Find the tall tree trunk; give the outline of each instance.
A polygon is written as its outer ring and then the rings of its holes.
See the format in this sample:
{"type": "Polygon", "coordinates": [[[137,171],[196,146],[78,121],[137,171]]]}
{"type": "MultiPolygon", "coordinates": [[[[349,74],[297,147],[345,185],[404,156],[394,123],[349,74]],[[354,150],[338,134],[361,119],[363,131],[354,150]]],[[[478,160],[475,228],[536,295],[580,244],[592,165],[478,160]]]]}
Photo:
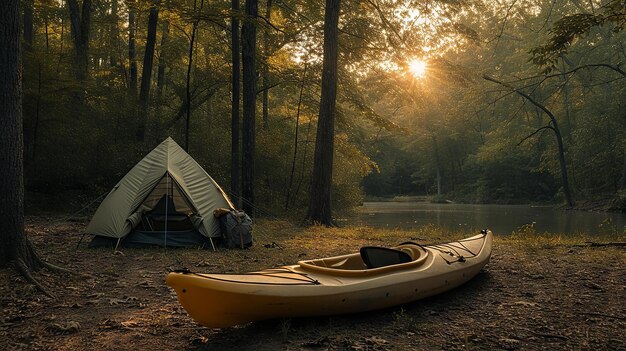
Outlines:
{"type": "MultiPolygon", "coordinates": [[[[138,72],[136,58],[135,35],[136,22],[135,15],[136,11],[135,4],[135,0],[127,0],[128,14],[128,28],[129,32],[128,37],[129,70],[130,79],[129,87],[132,97],[136,97],[137,92],[138,72]]],[[[136,103],[133,98],[132,104],[136,103]]]]}
{"type": "Polygon", "coordinates": [[[109,37],[110,43],[110,48],[111,52],[109,55],[109,62],[111,67],[117,67],[119,62],[119,57],[118,53],[119,45],[119,25],[118,4],[118,0],[111,0],[111,16],[110,14],[111,21],[111,25],[109,37]]]}
{"type": "Polygon", "coordinates": [[[161,101],[165,83],[165,72],[167,59],[166,56],[166,49],[168,45],[169,39],[170,22],[169,19],[165,19],[163,29],[160,47],[159,64],[158,68],[157,81],[157,99],[159,102],[161,101]]]}
{"type": "Polygon", "coordinates": [[[442,193],[441,188],[441,171],[439,150],[438,143],[436,138],[433,134],[431,137],[432,138],[434,155],[435,159],[436,170],[436,174],[437,196],[441,196],[442,193]]]}
{"type": "Polygon", "coordinates": [[[86,79],[88,75],[88,64],[89,42],[90,20],[92,0],[83,0],[82,9],[78,4],[78,0],[67,0],[70,14],[71,32],[75,50],[75,74],[77,79],[82,81],[86,79]]]}
{"type": "MultiPolygon", "coordinates": [[[[264,61],[262,69],[262,83],[263,87],[262,100],[262,113],[263,129],[269,129],[269,61],[270,52],[269,45],[270,47],[269,32],[269,27],[266,27],[264,32],[263,43],[263,57],[264,61]]],[[[266,5],[265,19],[270,23],[271,15],[272,0],[267,0],[266,5]]]]}
{"type": "Polygon", "coordinates": [[[332,203],[331,199],[334,146],[334,124],[336,109],[337,81],[338,39],[338,23],[340,11],[340,0],[326,0],[324,27],[324,46],[322,79],[320,108],[318,122],[313,172],[308,213],[308,219],[314,223],[329,226],[334,226],[332,215],[332,203]]]}
{"type": "Polygon", "coordinates": [[[145,51],[143,63],[139,99],[140,109],[136,136],[138,141],[144,141],[145,137],[145,132],[147,127],[148,117],[149,101],[153,63],[156,41],[156,36],[158,20],[158,6],[161,0],[154,0],[150,12],[148,22],[147,35],[145,51]]]}
{"type": "MultiPolygon", "coordinates": [[[[189,49],[188,56],[188,63],[186,81],[186,113],[185,136],[185,142],[184,147],[185,151],[189,152],[189,133],[190,129],[191,109],[191,73],[193,66],[193,53],[195,40],[198,24],[197,18],[193,23],[189,49]]],[[[196,15],[197,4],[197,0],[194,0],[194,15],[196,15]]],[[[201,0],[200,11],[201,11],[205,0],[201,0]]]]}
{"type": "Polygon", "coordinates": [[[295,173],[296,164],[298,151],[299,138],[299,128],[300,114],[302,102],[303,92],[305,83],[307,67],[307,63],[305,61],[302,79],[300,89],[298,103],[297,108],[295,125],[294,146],[294,150],[290,175],[289,182],[286,189],[286,194],[285,209],[289,208],[291,192],[292,187],[295,173]]]}
{"type": "Polygon", "coordinates": [[[239,11],[239,0],[231,0],[232,11],[235,15],[231,19],[231,51],[232,73],[232,93],[231,116],[231,182],[230,187],[232,196],[236,197],[235,205],[241,208],[240,185],[240,159],[239,155],[240,137],[240,129],[239,125],[240,113],[240,67],[239,22],[236,17],[239,11]]]}
{"type": "Polygon", "coordinates": [[[34,0],[23,0],[23,27],[24,49],[26,51],[31,51],[33,42],[34,35],[33,16],[33,12],[34,0]]]}
{"type": "Polygon", "coordinates": [[[245,11],[246,19],[242,28],[242,55],[243,77],[243,94],[242,153],[242,183],[243,209],[253,216],[254,202],[254,185],[255,137],[256,91],[256,26],[255,21],[258,15],[258,0],[246,0],[245,7],[245,11]]]}
{"type": "Polygon", "coordinates": [[[4,80],[0,86],[0,165],[0,178],[0,225],[0,268],[12,262],[19,272],[29,281],[45,292],[44,288],[30,275],[30,270],[38,270],[46,265],[39,259],[24,232],[24,192],[23,167],[22,102],[22,85],[19,10],[19,0],[2,0],[0,4],[0,64],[0,76],[4,80]]]}
{"type": "MultiPolygon", "coordinates": [[[[575,120],[574,113],[572,110],[571,98],[571,94],[569,86],[567,77],[563,74],[560,77],[562,87],[563,97],[563,101],[565,113],[565,128],[564,132],[567,140],[571,145],[572,139],[572,131],[574,127],[575,120]]],[[[564,58],[561,62],[560,72],[565,73],[566,71],[565,62],[564,58]]],[[[562,59],[564,56],[562,53],[561,55],[562,59]]]]}
{"type": "Polygon", "coordinates": [[[626,191],[626,150],[624,150],[624,158],[622,175],[621,188],[622,191],[626,191]]]}

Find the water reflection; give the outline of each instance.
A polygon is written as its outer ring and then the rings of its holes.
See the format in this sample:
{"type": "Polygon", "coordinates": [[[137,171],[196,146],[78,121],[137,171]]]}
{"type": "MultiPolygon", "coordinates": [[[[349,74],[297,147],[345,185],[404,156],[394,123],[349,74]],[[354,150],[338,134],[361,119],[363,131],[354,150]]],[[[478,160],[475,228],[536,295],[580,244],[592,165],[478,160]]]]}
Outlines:
{"type": "Polygon", "coordinates": [[[418,202],[367,202],[359,208],[356,214],[346,219],[348,225],[363,225],[377,227],[391,227],[408,229],[430,224],[452,229],[457,228],[470,230],[475,229],[489,228],[498,234],[509,234],[513,231],[525,225],[533,225],[537,232],[545,232],[569,234],[583,232],[588,234],[599,233],[623,233],[626,222],[626,214],[616,213],[569,211],[557,210],[547,206],[448,204],[437,204],[418,202]]]}

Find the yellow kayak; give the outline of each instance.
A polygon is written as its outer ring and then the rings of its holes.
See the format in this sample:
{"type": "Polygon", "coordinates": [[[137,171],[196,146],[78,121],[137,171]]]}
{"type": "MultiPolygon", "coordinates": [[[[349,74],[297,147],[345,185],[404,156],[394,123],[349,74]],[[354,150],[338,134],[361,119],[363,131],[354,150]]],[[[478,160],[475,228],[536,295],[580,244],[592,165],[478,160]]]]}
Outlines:
{"type": "Polygon", "coordinates": [[[340,256],[298,262],[297,264],[243,274],[206,274],[194,273],[186,270],[169,273],[166,279],[167,284],[176,291],[179,301],[195,321],[209,328],[227,327],[265,319],[346,314],[379,309],[410,302],[452,289],[470,280],[488,263],[492,249],[492,231],[484,230],[478,236],[443,244],[425,246],[414,243],[404,243],[394,248],[364,247],[357,253],[340,256]]]}

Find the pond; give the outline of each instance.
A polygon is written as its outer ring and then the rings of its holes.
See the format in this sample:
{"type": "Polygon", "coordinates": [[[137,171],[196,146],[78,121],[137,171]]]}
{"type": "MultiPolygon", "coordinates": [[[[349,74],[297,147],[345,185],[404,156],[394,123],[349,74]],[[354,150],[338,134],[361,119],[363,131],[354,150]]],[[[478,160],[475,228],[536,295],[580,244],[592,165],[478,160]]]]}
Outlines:
{"type": "Polygon", "coordinates": [[[513,231],[525,225],[533,225],[536,231],[540,233],[546,232],[568,234],[583,232],[588,234],[597,233],[624,233],[624,227],[626,223],[626,214],[614,213],[558,210],[548,206],[510,205],[439,204],[421,202],[365,202],[353,215],[340,220],[340,224],[409,229],[419,227],[430,224],[451,229],[457,228],[467,230],[490,228],[497,234],[509,234],[513,231]]]}

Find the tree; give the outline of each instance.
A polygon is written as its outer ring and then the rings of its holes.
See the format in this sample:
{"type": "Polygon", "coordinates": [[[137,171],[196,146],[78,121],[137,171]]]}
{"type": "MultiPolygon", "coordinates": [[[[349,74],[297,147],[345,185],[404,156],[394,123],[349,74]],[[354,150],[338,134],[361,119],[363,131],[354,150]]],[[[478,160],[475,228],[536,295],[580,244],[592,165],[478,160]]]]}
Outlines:
{"type": "Polygon", "coordinates": [[[336,109],[337,83],[338,39],[338,23],[340,11],[340,0],[326,0],[324,24],[324,46],[322,80],[321,95],[315,151],[313,172],[308,213],[308,219],[315,223],[330,226],[334,225],[332,217],[332,204],[331,200],[334,144],[334,125],[336,109]]]}
{"type": "Polygon", "coordinates": [[[245,14],[246,18],[242,28],[242,41],[243,93],[242,98],[243,102],[242,145],[242,184],[243,210],[253,215],[254,205],[254,184],[255,174],[254,174],[256,123],[255,119],[256,111],[256,93],[257,89],[256,85],[257,81],[256,76],[256,19],[258,15],[258,0],[246,0],[245,7],[245,14]]]}
{"type": "Polygon", "coordinates": [[[498,80],[492,77],[485,75],[483,79],[496,83],[505,87],[509,90],[521,96],[547,114],[550,119],[550,125],[542,126],[530,135],[526,137],[526,139],[538,133],[543,130],[548,129],[552,130],[556,138],[558,149],[558,154],[563,190],[568,206],[574,206],[574,202],[570,186],[569,181],[565,157],[565,150],[562,136],[556,117],[551,111],[531,97],[531,96],[507,83],[498,80]]]}
{"type": "Polygon", "coordinates": [[[231,18],[231,55],[232,75],[231,80],[232,84],[231,121],[231,182],[230,184],[231,194],[236,197],[236,205],[239,205],[240,199],[240,159],[239,155],[240,137],[239,117],[240,111],[239,105],[240,103],[240,67],[239,22],[237,18],[239,10],[239,0],[232,0],[231,3],[233,14],[231,18]]]}
{"type": "MultiPolygon", "coordinates": [[[[263,60],[264,60],[262,68],[262,113],[263,129],[269,129],[269,67],[270,45],[269,26],[265,28],[263,35],[263,60]]],[[[265,19],[266,21],[270,22],[271,18],[272,0],[267,0],[266,4],[265,19]]]]}
{"type": "MultiPolygon", "coordinates": [[[[132,97],[136,99],[137,90],[138,72],[136,59],[135,36],[135,29],[136,25],[135,16],[136,9],[135,0],[127,0],[128,14],[128,43],[129,65],[129,70],[130,80],[129,87],[132,97]]],[[[135,104],[135,100],[131,103],[135,104]]]]}
{"type": "Polygon", "coordinates": [[[157,100],[160,104],[163,92],[165,84],[165,71],[167,63],[167,57],[166,52],[169,41],[170,21],[167,17],[164,22],[160,47],[159,56],[159,62],[157,76],[157,100]]]}
{"type": "Polygon", "coordinates": [[[145,137],[145,133],[148,117],[149,98],[150,92],[152,71],[153,65],[156,42],[156,37],[159,7],[160,0],[154,0],[149,12],[148,26],[146,44],[142,70],[141,82],[139,99],[140,107],[139,125],[137,131],[137,141],[143,141],[145,137]]]}
{"type": "Polygon", "coordinates": [[[90,0],[83,0],[82,9],[78,4],[78,0],[68,0],[68,5],[70,14],[71,30],[75,53],[75,70],[76,78],[81,81],[86,79],[88,75],[89,34],[90,30],[90,24],[92,1],[90,0]]]}
{"type": "Polygon", "coordinates": [[[5,0],[0,3],[0,45],[3,49],[0,53],[0,75],[3,79],[3,84],[0,84],[0,161],[2,165],[0,172],[2,179],[0,183],[0,239],[0,266],[3,267],[12,262],[19,272],[30,282],[49,295],[42,286],[32,276],[30,272],[39,270],[44,267],[52,267],[38,257],[32,245],[24,233],[24,195],[23,162],[22,107],[22,89],[20,32],[18,0],[5,0]]]}
{"type": "Polygon", "coordinates": [[[24,0],[23,3],[23,27],[24,49],[26,51],[30,51],[32,48],[34,34],[33,17],[33,10],[34,0],[24,0]]]}
{"type": "MultiPolygon", "coordinates": [[[[185,135],[185,151],[189,152],[189,134],[191,114],[191,74],[193,66],[193,56],[194,46],[199,19],[195,19],[192,26],[192,33],[191,33],[189,50],[188,59],[187,74],[186,79],[186,112],[185,135]]],[[[193,11],[194,15],[197,16],[196,12],[197,8],[197,0],[194,0],[193,11]]],[[[204,4],[204,0],[201,0],[199,11],[202,11],[204,4]]]]}

